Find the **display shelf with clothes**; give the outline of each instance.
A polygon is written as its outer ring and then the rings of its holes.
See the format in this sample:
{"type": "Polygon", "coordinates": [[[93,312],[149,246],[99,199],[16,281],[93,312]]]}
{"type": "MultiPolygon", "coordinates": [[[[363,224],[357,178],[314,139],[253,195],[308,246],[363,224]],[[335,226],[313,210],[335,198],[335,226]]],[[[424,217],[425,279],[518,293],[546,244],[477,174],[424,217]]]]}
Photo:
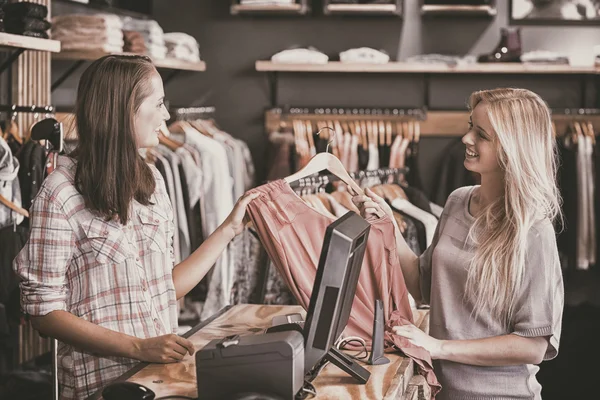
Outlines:
{"type": "MultiPolygon", "coordinates": [[[[268,183],[250,191],[259,195],[247,208],[254,227],[270,259],[295,300],[304,308],[308,306],[326,228],[341,215],[349,211],[357,212],[346,186],[352,187],[353,192],[361,193],[364,187],[379,188],[394,200],[405,195],[404,187],[397,184],[407,174],[405,169],[386,169],[365,172],[349,173],[334,167],[338,172],[331,171],[333,164],[320,163],[324,158],[317,155],[309,162],[308,166],[293,175],[268,183]],[[318,163],[338,177],[303,176],[307,172],[319,167],[318,163]]],[[[414,345],[392,333],[390,324],[401,325],[411,323],[414,309],[402,275],[396,250],[394,221],[387,215],[369,217],[367,220],[371,225],[367,248],[348,325],[344,334],[350,336],[357,336],[367,341],[367,347],[371,341],[375,299],[383,300],[386,325],[386,337],[385,346],[388,351],[402,351],[419,365],[419,370],[434,388],[439,386],[431,365],[430,355],[423,349],[414,345]]],[[[393,218],[401,224],[406,220],[403,213],[396,213],[393,218]]],[[[335,159],[334,155],[329,154],[328,159],[335,159]]],[[[403,235],[409,234],[405,227],[403,235]]]]}
{"type": "MultiPolygon", "coordinates": [[[[174,235],[174,257],[176,264],[188,257],[228,216],[237,200],[248,190],[254,187],[255,176],[254,166],[248,146],[244,141],[237,139],[219,127],[214,118],[215,107],[189,107],[170,110],[173,120],[162,128],[158,146],[146,150],[146,160],[155,164],[167,184],[167,190],[174,210],[176,235],[174,235]]],[[[260,267],[265,262],[261,260],[260,243],[246,231],[234,239],[218,259],[213,269],[187,297],[186,301],[180,304],[182,320],[194,322],[208,318],[227,305],[250,302],[253,298],[260,267]]]]}
{"type": "Polygon", "coordinates": [[[351,172],[389,167],[396,168],[408,167],[409,172],[406,179],[413,187],[422,188],[417,161],[421,134],[421,122],[427,117],[424,109],[380,108],[322,108],[293,107],[286,110],[271,110],[267,116],[266,127],[269,133],[268,180],[280,178],[289,171],[293,172],[303,167],[314,155],[325,151],[330,137],[334,139],[331,146],[332,153],[338,157],[346,169],[351,172]]]}

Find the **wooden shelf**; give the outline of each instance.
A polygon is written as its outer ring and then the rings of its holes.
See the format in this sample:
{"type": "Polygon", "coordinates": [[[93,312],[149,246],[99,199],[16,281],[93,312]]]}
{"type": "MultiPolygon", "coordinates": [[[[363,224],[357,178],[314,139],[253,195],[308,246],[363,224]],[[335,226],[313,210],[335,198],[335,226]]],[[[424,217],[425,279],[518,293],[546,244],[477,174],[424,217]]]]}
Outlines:
{"type": "Polygon", "coordinates": [[[442,15],[451,16],[493,16],[497,15],[497,8],[487,5],[474,6],[470,5],[423,5],[421,8],[421,14],[427,16],[444,16],[442,15]]]}
{"type": "Polygon", "coordinates": [[[572,67],[568,65],[533,64],[513,63],[479,63],[464,65],[459,65],[454,67],[438,64],[428,64],[397,62],[392,62],[385,64],[359,64],[335,62],[330,62],[326,64],[288,64],[274,63],[270,61],[256,61],[256,71],[267,72],[319,72],[342,73],[427,73],[442,74],[446,73],[467,74],[600,74],[600,66],[592,67],[572,67]]]}
{"type": "Polygon", "coordinates": [[[324,9],[324,13],[328,15],[379,15],[398,15],[401,13],[396,4],[327,4],[324,9]]]}
{"type": "Polygon", "coordinates": [[[284,5],[267,5],[263,6],[259,5],[249,5],[233,4],[230,9],[230,13],[233,15],[239,15],[243,14],[250,15],[303,15],[308,12],[308,8],[305,4],[295,3],[296,4],[284,5]]]}
{"type": "Polygon", "coordinates": [[[45,39],[31,37],[0,32],[0,47],[7,48],[22,48],[28,50],[34,50],[52,52],[60,52],[60,41],[45,39]]]}
{"type": "MultiPolygon", "coordinates": [[[[152,60],[157,68],[163,68],[177,70],[183,70],[201,72],[206,70],[206,65],[204,61],[196,62],[192,62],[176,59],[162,59],[152,60]]],[[[65,51],[53,55],[53,59],[62,60],[87,60],[91,61],[110,54],[117,55],[123,54],[121,55],[133,54],[131,53],[107,53],[99,51],[86,52],[84,51],[65,51]]]]}

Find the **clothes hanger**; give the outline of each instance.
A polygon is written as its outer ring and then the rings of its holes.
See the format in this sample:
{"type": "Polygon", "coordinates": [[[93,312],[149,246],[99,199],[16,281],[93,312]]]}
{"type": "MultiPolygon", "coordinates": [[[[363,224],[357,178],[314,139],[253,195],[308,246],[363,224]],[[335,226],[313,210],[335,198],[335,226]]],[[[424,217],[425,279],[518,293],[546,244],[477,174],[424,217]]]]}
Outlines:
{"type": "Polygon", "coordinates": [[[596,136],[592,121],[587,121],[588,131],[592,140],[592,144],[595,145],[596,143],[596,136]]]}
{"type": "Polygon", "coordinates": [[[309,146],[309,151],[310,155],[315,155],[316,153],[316,149],[312,132],[313,130],[311,121],[307,120],[305,122],[306,129],[305,130],[305,135],[306,135],[309,146]]]}
{"type": "MultiPolygon", "coordinates": [[[[342,164],[341,161],[329,152],[321,153],[316,155],[310,160],[306,166],[299,171],[283,179],[288,183],[288,184],[302,178],[307,177],[319,172],[326,170],[336,176],[350,188],[353,192],[353,194],[365,194],[362,190],[352,179],[342,164]]],[[[327,149],[328,150],[330,144],[328,142],[327,149]]]]}
{"type": "Polygon", "coordinates": [[[0,195],[0,204],[4,205],[10,209],[23,216],[29,218],[29,214],[28,211],[20,207],[14,203],[4,197],[4,196],[0,195]]]}
{"type": "Polygon", "coordinates": [[[387,121],[385,124],[386,138],[386,143],[388,147],[391,147],[392,145],[393,140],[392,139],[392,125],[390,121],[387,121]]]}
{"type": "Polygon", "coordinates": [[[414,124],[415,143],[416,141],[418,143],[420,139],[420,121],[415,121],[414,124]]]}
{"type": "Polygon", "coordinates": [[[387,135],[387,131],[385,129],[385,124],[383,120],[381,120],[377,122],[377,121],[374,123],[378,124],[378,127],[380,135],[383,139],[383,145],[387,146],[388,148],[391,144],[392,143],[388,143],[387,135]]]}

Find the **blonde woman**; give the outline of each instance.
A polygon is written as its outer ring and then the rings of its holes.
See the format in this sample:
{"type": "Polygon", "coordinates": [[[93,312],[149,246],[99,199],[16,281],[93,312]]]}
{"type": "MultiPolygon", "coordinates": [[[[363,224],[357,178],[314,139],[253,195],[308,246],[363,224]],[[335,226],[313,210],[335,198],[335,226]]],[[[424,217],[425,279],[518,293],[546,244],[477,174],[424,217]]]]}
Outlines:
{"type": "MultiPolygon", "coordinates": [[[[434,361],[434,369],[442,385],[438,399],[541,399],[541,386],[534,377],[539,369],[536,365],[557,355],[560,335],[564,293],[553,221],[560,213],[560,199],[555,182],[556,160],[550,113],[544,101],[536,94],[524,89],[497,89],[472,93],[469,101],[471,113],[468,131],[462,139],[466,147],[464,164],[467,169],[481,175],[481,186],[459,188],[450,195],[439,222],[433,243],[421,257],[417,257],[407,246],[401,234],[397,234],[398,252],[407,286],[413,297],[431,305],[429,335],[412,326],[395,327],[395,332],[429,351],[434,361]]],[[[382,210],[391,214],[389,206],[370,190],[366,195],[353,198],[364,216],[382,210]]]]}

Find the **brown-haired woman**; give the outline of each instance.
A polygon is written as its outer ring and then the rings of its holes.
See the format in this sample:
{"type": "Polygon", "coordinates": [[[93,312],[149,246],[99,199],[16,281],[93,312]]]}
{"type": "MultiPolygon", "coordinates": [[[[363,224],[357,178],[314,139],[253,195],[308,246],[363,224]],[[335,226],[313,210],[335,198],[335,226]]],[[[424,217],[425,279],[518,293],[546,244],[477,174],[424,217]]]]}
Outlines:
{"type": "Polygon", "coordinates": [[[138,149],[158,145],[158,127],[170,117],[163,103],[164,92],[161,78],[149,58],[142,56],[106,56],[92,63],[81,77],[77,93],[76,120],[79,137],[78,146],[70,155],[59,158],[59,166],[44,182],[31,208],[31,229],[29,241],[15,260],[14,269],[21,278],[22,305],[37,331],[59,340],[58,357],[61,399],[86,398],[140,361],[166,363],[179,361],[188,353],[193,355],[194,347],[190,341],[177,335],[177,299],[183,297],[205,276],[232,238],[242,231],[246,207],[253,197],[245,196],[240,199],[227,219],[189,258],[174,266],[172,242],[174,232],[173,211],[162,177],[156,168],[148,164],[138,155],[138,149]]]}

